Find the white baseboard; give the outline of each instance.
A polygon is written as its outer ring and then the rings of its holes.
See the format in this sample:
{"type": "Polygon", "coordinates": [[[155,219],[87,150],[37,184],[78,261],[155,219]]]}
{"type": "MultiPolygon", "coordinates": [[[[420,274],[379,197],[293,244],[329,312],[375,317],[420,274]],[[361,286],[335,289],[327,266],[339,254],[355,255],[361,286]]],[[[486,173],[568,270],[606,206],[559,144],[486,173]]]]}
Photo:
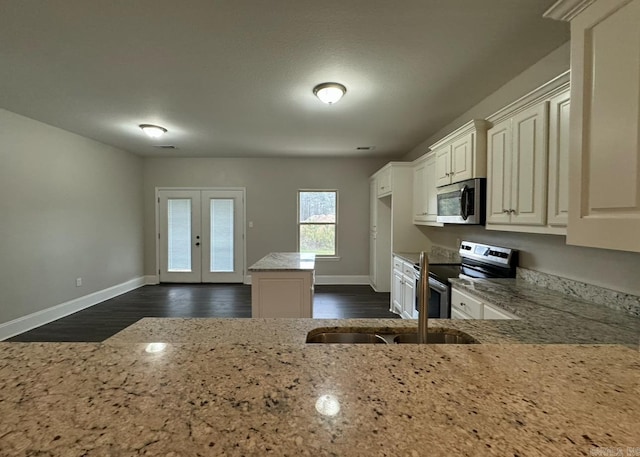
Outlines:
{"type": "Polygon", "coordinates": [[[117,296],[138,288],[146,284],[146,277],[138,277],[120,284],[72,300],[13,320],[5,323],[0,324],[0,341],[7,339],[53,321],[117,296]]]}

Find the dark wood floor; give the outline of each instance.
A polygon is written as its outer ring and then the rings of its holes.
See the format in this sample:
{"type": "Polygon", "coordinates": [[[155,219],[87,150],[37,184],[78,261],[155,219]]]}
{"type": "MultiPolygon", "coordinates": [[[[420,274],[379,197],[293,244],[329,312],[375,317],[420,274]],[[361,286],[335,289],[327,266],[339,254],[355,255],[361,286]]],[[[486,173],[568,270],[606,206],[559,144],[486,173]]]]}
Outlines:
{"type": "MultiPolygon", "coordinates": [[[[175,285],[163,284],[154,286],[145,286],[19,335],[7,340],[18,342],[99,342],[104,340],[144,317],[196,317],[241,318],[251,317],[251,286],[235,284],[203,284],[193,285],[179,284],[175,285]]],[[[368,286],[341,286],[317,285],[315,289],[314,304],[314,318],[398,318],[388,310],[390,297],[388,293],[376,293],[368,286]]]]}

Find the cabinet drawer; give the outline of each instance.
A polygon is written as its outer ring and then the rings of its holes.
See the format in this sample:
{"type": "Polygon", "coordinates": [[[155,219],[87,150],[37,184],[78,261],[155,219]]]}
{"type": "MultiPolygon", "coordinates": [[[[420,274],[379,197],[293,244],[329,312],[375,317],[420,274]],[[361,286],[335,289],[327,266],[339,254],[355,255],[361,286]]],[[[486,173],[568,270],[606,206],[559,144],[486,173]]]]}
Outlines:
{"type": "Polygon", "coordinates": [[[474,319],[483,319],[483,306],[482,302],[474,298],[455,289],[452,289],[451,301],[452,313],[454,309],[467,315],[474,319]]]}
{"type": "Polygon", "coordinates": [[[413,265],[407,263],[403,263],[403,271],[404,275],[408,277],[408,278],[415,279],[415,271],[416,271],[413,267],[413,265]]]}
{"type": "Polygon", "coordinates": [[[393,269],[398,271],[399,272],[403,272],[403,266],[404,262],[397,257],[394,257],[393,260],[393,269]]]}
{"type": "Polygon", "coordinates": [[[492,305],[485,304],[483,310],[483,319],[518,319],[517,317],[500,308],[496,307],[492,305]]]}
{"type": "Polygon", "coordinates": [[[451,313],[451,319],[471,319],[471,317],[461,312],[452,306],[451,313]]]}

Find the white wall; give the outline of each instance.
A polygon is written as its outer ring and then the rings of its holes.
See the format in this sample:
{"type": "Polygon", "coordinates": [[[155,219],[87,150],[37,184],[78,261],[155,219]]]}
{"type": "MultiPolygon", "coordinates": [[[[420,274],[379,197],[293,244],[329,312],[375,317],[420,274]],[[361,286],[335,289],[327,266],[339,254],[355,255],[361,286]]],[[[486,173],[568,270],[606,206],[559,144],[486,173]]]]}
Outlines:
{"type": "MultiPolygon", "coordinates": [[[[442,228],[434,227],[424,227],[423,231],[434,244],[456,249],[458,239],[468,240],[521,249],[520,266],[640,296],[640,254],[627,252],[572,246],[566,245],[566,236],[524,234],[486,230],[484,227],[448,225],[442,228]]],[[[569,44],[567,43],[551,53],[453,121],[437,133],[420,144],[405,156],[404,160],[412,160],[426,152],[429,146],[460,126],[474,118],[485,118],[565,71],[569,69],[569,44]]]]}
{"type": "Polygon", "coordinates": [[[247,267],[271,252],[288,252],[297,250],[297,189],[338,189],[338,249],[339,261],[317,261],[316,273],[320,275],[368,275],[369,182],[367,178],[387,162],[382,159],[349,159],[237,158],[146,158],[144,162],[145,272],[148,276],[157,274],[156,265],[155,202],[154,197],[156,187],[246,187],[246,200],[247,223],[252,220],[254,227],[246,229],[247,237],[247,267]]]}
{"type": "Polygon", "coordinates": [[[142,276],[143,265],[141,159],[129,153],[1,109],[0,111],[0,324],[142,276]],[[83,277],[83,287],[76,287],[76,277],[83,277]]]}

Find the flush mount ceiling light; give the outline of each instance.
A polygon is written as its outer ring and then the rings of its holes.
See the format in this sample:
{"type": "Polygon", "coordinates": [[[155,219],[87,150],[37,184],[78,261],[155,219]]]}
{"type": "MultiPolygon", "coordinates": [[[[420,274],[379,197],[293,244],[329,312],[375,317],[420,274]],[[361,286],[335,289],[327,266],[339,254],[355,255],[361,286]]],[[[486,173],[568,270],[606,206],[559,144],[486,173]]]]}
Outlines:
{"type": "Polygon", "coordinates": [[[341,99],[346,92],[346,87],[341,84],[333,82],[326,82],[318,85],[314,87],[313,92],[321,101],[327,104],[331,104],[335,103],[341,99]]]}
{"type": "Polygon", "coordinates": [[[149,124],[140,124],[139,126],[145,134],[151,138],[158,138],[162,136],[162,135],[168,131],[164,128],[160,126],[149,124]]]}

